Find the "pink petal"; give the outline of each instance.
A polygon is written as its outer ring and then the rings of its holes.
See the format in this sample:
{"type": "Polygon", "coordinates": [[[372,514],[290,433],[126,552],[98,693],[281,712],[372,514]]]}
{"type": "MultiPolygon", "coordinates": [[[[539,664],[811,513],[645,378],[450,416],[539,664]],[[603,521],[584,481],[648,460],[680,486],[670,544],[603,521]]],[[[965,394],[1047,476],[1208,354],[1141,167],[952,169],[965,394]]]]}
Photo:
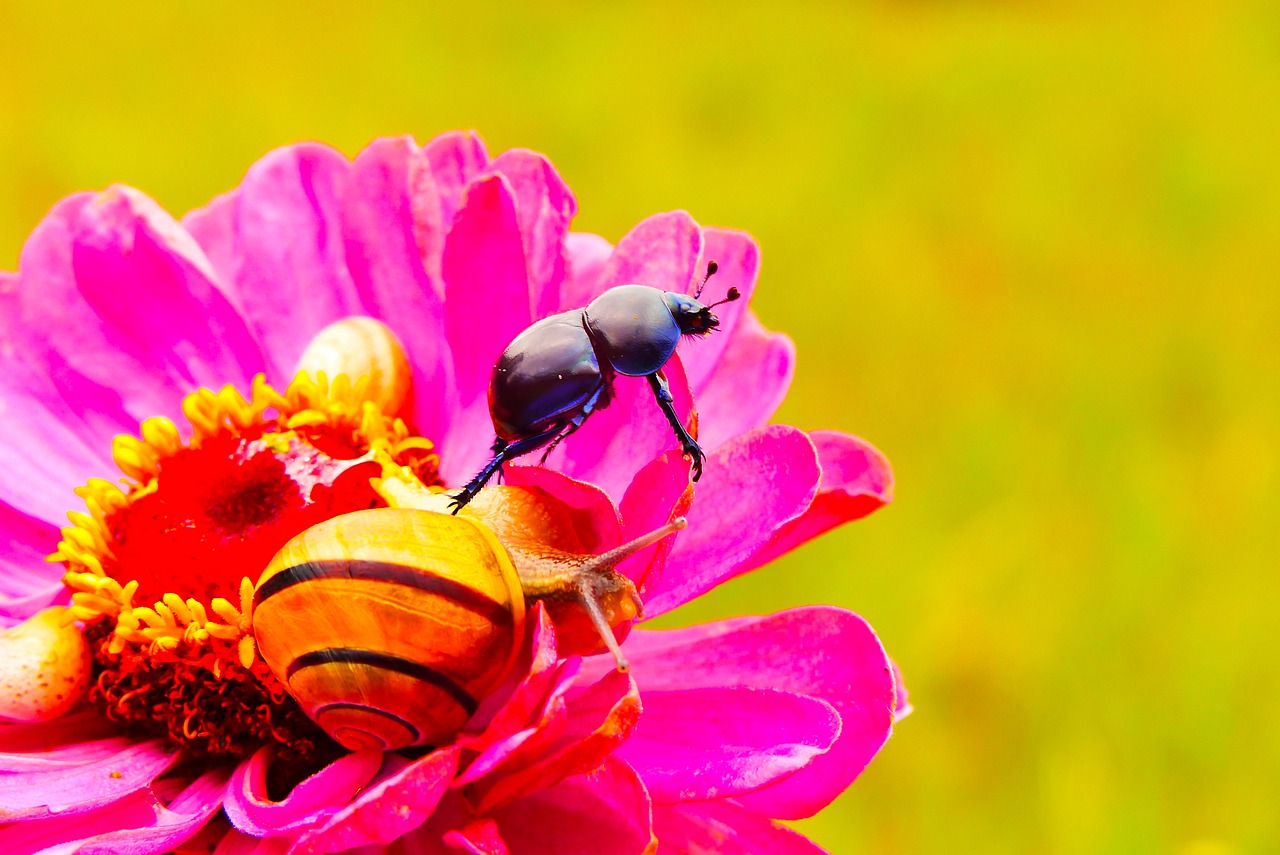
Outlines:
{"type": "Polygon", "coordinates": [[[890,465],[884,455],[868,443],[854,436],[834,431],[813,431],[810,436],[817,450],[822,472],[818,493],[807,511],[777,532],[768,545],[752,558],[744,570],[758,567],[842,523],[861,518],[891,501],[893,490],[893,477],[890,465]]]}
{"type": "Polygon", "coordinates": [[[594,484],[573,479],[559,472],[538,466],[515,465],[506,467],[506,483],[549,495],[567,506],[573,519],[574,527],[585,551],[597,553],[613,548],[621,542],[621,523],[619,510],[607,493],[594,484]]]}
{"type": "MultiPolygon", "coordinates": [[[[548,465],[576,478],[597,484],[612,496],[622,496],[638,471],[651,461],[668,450],[679,449],[679,442],[657,403],[647,378],[618,376],[613,384],[614,398],[606,408],[591,414],[582,428],[550,455],[548,465]]],[[[692,398],[678,354],[666,364],[664,371],[675,399],[674,404],[678,417],[687,424],[692,404],[692,398]]]]}
{"type": "Polygon", "coordinates": [[[565,250],[568,260],[569,275],[561,290],[561,300],[558,310],[563,311],[586,307],[588,303],[603,291],[603,274],[614,247],[604,238],[596,234],[581,232],[571,232],[565,238],[565,250]]]}
{"type": "Polygon", "coordinates": [[[558,311],[566,269],[564,245],[570,221],[576,211],[576,202],[570,190],[544,155],[522,149],[505,151],[489,165],[489,169],[503,175],[512,187],[528,265],[533,317],[540,318],[558,311]]]}
{"type": "Polygon", "coordinates": [[[0,829],[0,850],[9,853],[38,852],[48,855],[144,855],[169,852],[196,835],[218,810],[226,784],[227,769],[213,769],[183,788],[180,781],[168,780],[157,785],[154,790],[138,791],[99,809],[78,815],[72,823],[62,816],[19,823],[0,829]]]}
{"type": "Polygon", "coordinates": [[[761,815],[796,819],[818,811],[848,787],[889,738],[894,718],[895,694],[893,669],[880,642],[864,620],[851,612],[831,607],[809,607],[762,617],[742,618],[672,631],[633,631],[625,646],[645,701],[655,692],[722,686],[772,688],[823,700],[836,709],[842,720],[841,734],[832,748],[792,776],[738,799],[742,804],[761,815]]]}
{"type": "Polygon", "coordinates": [[[817,455],[812,442],[802,431],[788,426],[771,425],[736,438],[708,455],[704,476],[695,489],[694,501],[688,515],[689,527],[678,538],[663,575],[645,599],[646,617],[656,616],[683,604],[755,565],[754,556],[786,524],[801,515],[811,504],[820,478],[817,455]]]}
{"type": "Polygon", "coordinates": [[[0,773],[0,823],[56,815],[67,817],[88,812],[145,788],[172,763],[175,754],[158,740],[130,744],[112,755],[94,751],[87,762],[39,771],[0,773]]]}
{"type": "Polygon", "coordinates": [[[214,271],[193,238],[157,204],[133,189],[116,186],[94,197],[73,197],[59,205],[23,248],[18,295],[23,322],[41,331],[74,371],[121,394],[130,413],[137,417],[176,415],[182,395],[202,385],[217,389],[230,382],[245,390],[253,375],[265,365],[260,348],[235,308],[216,283],[214,271]]]}
{"type": "Polygon", "coordinates": [[[118,728],[86,706],[75,711],[51,721],[28,724],[0,724],[0,771],[46,771],[55,767],[81,765],[104,756],[114,756],[134,741],[118,738],[118,728]]]}
{"type": "Polygon", "coordinates": [[[643,785],[633,771],[620,761],[610,758],[597,770],[572,777],[513,803],[495,814],[498,830],[512,855],[639,855],[647,851],[652,839],[649,801],[643,785]]]}
{"type": "Polygon", "coordinates": [[[801,835],[775,822],[747,811],[732,801],[712,801],[699,803],[653,807],[654,829],[664,855],[703,855],[710,852],[733,853],[737,855],[825,855],[825,851],[801,835]]]}
{"type": "MultiPolygon", "coordinates": [[[[93,474],[107,474],[118,471],[110,457],[111,438],[118,433],[136,430],[137,420],[123,408],[118,392],[85,377],[49,346],[42,328],[23,316],[22,301],[28,298],[10,275],[0,293],[0,412],[6,428],[0,432],[0,466],[8,475],[0,481],[0,499],[19,511],[46,521],[64,520],[66,510],[77,502],[71,491],[93,474]]],[[[49,236],[63,228],[58,211],[64,213],[86,197],[71,197],[43,222],[27,245],[27,258],[57,247],[66,254],[67,244],[49,236]]],[[[65,322],[96,324],[96,319],[86,310],[65,322]]]]}
{"type": "MultiPolygon", "coordinates": [[[[624,523],[623,541],[629,541],[653,531],[687,513],[694,496],[694,486],[691,480],[690,464],[678,452],[672,451],[663,454],[640,470],[628,487],[621,504],[621,511],[624,523]]],[[[667,560],[681,534],[677,533],[627,559],[617,568],[619,572],[633,580],[642,599],[657,585],[664,572],[667,560]]]]}
{"type": "Polygon", "coordinates": [[[718,266],[717,274],[708,281],[700,301],[707,305],[726,297],[730,288],[737,288],[741,296],[738,300],[717,306],[714,311],[721,324],[717,331],[685,348],[683,354],[691,387],[700,393],[717,367],[741,319],[748,311],[747,307],[755,290],[760,261],[759,247],[746,232],[704,227],[702,233],[703,244],[701,257],[688,293],[693,294],[701,281],[708,261],[715,260],[718,266]]]}
{"type": "Polygon", "coordinates": [[[291,843],[290,839],[280,837],[265,839],[243,834],[233,829],[224,835],[212,855],[285,855],[291,843]]]}
{"type": "Polygon", "coordinates": [[[604,761],[632,733],[640,714],[640,703],[634,682],[627,675],[612,671],[600,680],[565,698],[563,714],[540,724],[539,728],[509,754],[495,772],[485,779],[472,785],[470,796],[479,812],[487,813],[572,775],[594,768],[604,761]]]}
{"type": "Polygon", "coordinates": [[[494,434],[487,403],[487,392],[493,367],[506,346],[532,322],[529,281],[512,188],[500,174],[477,179],[469,185],[443,253],[443,274],[446,287],[445,321],[448,339],[454,346],[454,371],[459,411],[454,414],[443,449],[441,472],[446,483],[459,484],[469,479],[488,457],[494,434]]]}
{"type": "Polygon", "coordinates": [[[635,226],[616,246],[602,276],[602,290],[617,285],[635,283],[686,294],[694,278],[702,245],[702,233],[697,223],[683,210],[651,216],[635,226]]]}
{"type": "MultiPolygon", "coordinates": [[[[482,756],[489,748],[514,736],[537,721],[560,681],[570,681],[577,668],[559,667],[554,628],[541,603],[535,603],[527,614],[528,640],[521,655],[528,659],[517,664],[508,680],[508,684],[481,701],[480,707],[457,740],[461,746],[482,756]]],[[[469,768],[461,777],[471,774],[469,768]]]]}
{"type": "Polygon", "coordinates": [[[795,366],[795,345],[787,335],[766,330],[753,313],[748,311],[740,319],[705,386],[697,392],[695,401],[699,414],[700,440],[706,448],[716,448],[734,436],[767,424],[785,398],[793,377],[795,366]]]}
{"type": "Polygon", "coordinates": [[[770,689],[733,687],[644,692],[644,714],[635,732],[615,755],[630,764],[640,775],[655,804],[729,797],[749,792],[786,777],[809,764],[817,756],[827,752],[841,732],[841,720],[834,707],[816,698],[770,689]]]}
{"type": "Polygon", "coordinates": [[[443,435],[452,407],[452,359],[444,333],[443,286],[440,277],[440,262],[447,222],[442,216],[443,201],[433,178],[429,159],[410,138],[378,139],[359,154],[352,165],[343,199],[342,222],[347,266],[365,312],[385,322],[400,338],[414,367],[415,424],[423,435],[438,441],[443,435]]]}
{"type": "Polygon", "coordinates": [[[323,327],[343,317],[365,313],[347,269],[341,223],[342,197],[352,167],[339,152],[316,143],[304,143],[273,151],[251,167],[235,195],[230,224],[223,221],[217,202],[211,215],[189,215],[183,221],[197,227],[192,233],[203,243],[201,231],[212,232],[210,244],[225,265],[225,230],[230,227],[231,265],[217,269],[223,283],[233,292],[247,322],[266,349],[271,381],[286,384],[295,372],[297,360],[313,335],[323,327]]]}
{"type": "Polygon", "coordinates": [[[283,833],[313,825],[317,820],[326,819],[351,800],[376,774],[382,763],[382,752],[367,751],[344,755],[295,786],[284,799],[278,802],[271,800],[267,794],[267,778],[273,752],[264,748],[239,765],[231,777],[224,806],[228,817],[236,828],[259,837],[283,833]]]}
{"type": "Polygon", "coordinates": [[[894,718],[895,724],[912,713],[914,709],[909,700],[909,696],[900,667],[896,662],[890,662],[893,671],[895,695],[894,718]]]}
{"type": "Polygon", "coordinates": [[[56,545],[60,538],[57,528],[50,524],[23,513],[4,502],[0,502],[0,626],[7,620],[22,620],[64,596],[65,589],[59,581],[65,569],[60,565],[51,564],[44,559],[56,545]]]}
{"type": "MultiPolygon", "coordinates": [[[[410,762],[367,789],[357,798],[321,825],[302,834],[289,853],[330,853],[372,844],[388,844],[423,824],[430,816],[444,794],[457,768],[460,749],[454,747],[435,751],[418,760],[410,762]]],[[[388,762],[394,762],[398,755],[387,754],[388,762]]]]}
{"type": "Polygon", "coordinates": [[[446,233],[452,225],[462,204],[462,197],[466,186],[488,166],[489,160],[485,145],[475,132],[451,132],[434,137],[422,150],[429,163],[434,182],[439,189],[442,218],[446,233]]]}

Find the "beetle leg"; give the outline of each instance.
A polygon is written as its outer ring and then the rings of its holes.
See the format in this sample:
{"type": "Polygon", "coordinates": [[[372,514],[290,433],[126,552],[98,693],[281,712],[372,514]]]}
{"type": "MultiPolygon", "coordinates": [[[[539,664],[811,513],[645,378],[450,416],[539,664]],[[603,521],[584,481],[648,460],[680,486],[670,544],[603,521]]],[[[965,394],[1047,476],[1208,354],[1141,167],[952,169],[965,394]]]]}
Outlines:
{"type": "Polygon", "coordinates": [[[500,439],[496,440],[493,447],[494,455],[474,478],[465,485],[450,501],[451,512],[456,515],[458,511],[472,500],[496,472],[500,471],[507,461],[532,451],[551,440],[565,427],[562,423],[538,434],[509,444],[500,439]]]}
{"type": "Polygon", "coordinates": [[[587,418],[597,407],[605,388],[603,385],[590,398],[583,406],[580,412],[569,421],[568,428],[554,438],[541,457],[539,462],[539,466],[544,466],[551,452],[565,439],[581,428],[587,418]]]}
{"type": "Polygon", "coordinates": [[[673,404],[674,399],[664,374],[660,371],[647,376],[658,404],[680,442],[682,447],[682,453],[692,458],[693,481],[698,481],[702,474],[705,455],[698,443],[690,436],[675,411],[673,404]]]}

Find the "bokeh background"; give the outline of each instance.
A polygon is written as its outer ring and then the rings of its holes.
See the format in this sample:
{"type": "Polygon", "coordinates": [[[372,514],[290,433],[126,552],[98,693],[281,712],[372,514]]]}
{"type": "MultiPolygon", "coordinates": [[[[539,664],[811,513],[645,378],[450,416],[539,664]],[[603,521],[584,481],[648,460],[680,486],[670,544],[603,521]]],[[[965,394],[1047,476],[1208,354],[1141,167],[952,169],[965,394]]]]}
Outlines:
{"type": "Polygon", "coordinates": [[[123,180],[180,213],[231,187],[268,148],[311,137],[353,154],[373,136],[476,127],[494,150],[525,145],[548,153],[579,196],[579,227],[616,239],[647,213],[684,206],[704,223],[748,228],[763,245],[765,264],[756,306],[768,325],[789,331],[799,347],[798,375],[780,421],[856,431],[886,450],[898,473],[896,504],[715,593],[673,619],[690,621],[814,602],[838,602],[869,618],[905,671],[916,710],[853,789],[801,829],[835,853],[1243,853],[1280,851],[1280,621],[1276,617],[1280,443],[1280,8],[1272,3],[961,2],[637,4],[561,4],[537,12],[484,4],[227,3],[81,4],[0,2],[0,266],[13,269],[24,237],[61,195],[123,180]]]}

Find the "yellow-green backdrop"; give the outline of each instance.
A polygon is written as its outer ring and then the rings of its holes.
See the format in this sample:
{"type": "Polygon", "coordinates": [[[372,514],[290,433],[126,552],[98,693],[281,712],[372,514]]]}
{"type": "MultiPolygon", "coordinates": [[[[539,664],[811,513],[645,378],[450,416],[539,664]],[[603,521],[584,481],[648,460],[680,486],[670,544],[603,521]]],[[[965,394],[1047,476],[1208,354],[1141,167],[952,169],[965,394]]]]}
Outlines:
{"type": "Polygon", "coordinates": [[[1280,399],[1280,10],[1272,3],[973,2],[548,4],[542,10],[475,3],[2,3],[0,12],[0,267],[13,268],[23,238],[53,202],[70,191],[126,181],[179,213],[230,187],[266,149],[309,137],[353,153],[373,136],[476,127],[494,150],[520,145],[548,152],[578,195],[581,227],[616,239],[647,213],[684,206],[703,222],[748,228],[762,243],[765,263],[757,307],[767,323],[794,336],[801,360],[781,421],[856,431],[888,452],[898,476],[897,503],[719,591],[677,617],[688,620],[830,601],[866,615],[904,669],[917,709],[851,791],[802,828],[834,853],[1235,853],[1280,851],[1280,624],[1278,602],[1280,399]]]}

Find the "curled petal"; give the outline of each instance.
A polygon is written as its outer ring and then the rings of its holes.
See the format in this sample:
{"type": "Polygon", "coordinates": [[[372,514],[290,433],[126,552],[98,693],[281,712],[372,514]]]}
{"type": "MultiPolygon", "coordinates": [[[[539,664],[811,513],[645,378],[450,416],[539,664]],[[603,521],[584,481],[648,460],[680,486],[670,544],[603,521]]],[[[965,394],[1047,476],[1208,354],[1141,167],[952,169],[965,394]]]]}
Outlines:
{"type": "Polygon", "coordinates": [[[694,499],[688,515],[689,527],[677,539],[664,573],[645,601],[647,618],[669,611],[755,565],[752,558],[785,525],[802,514],[813,500],[820,476],[816,451],[808,437],[799,429],[773,424],[735,439],[708,455],[704,478],[695,487],[694,499]]]}
{"type": "Polygon", "coordinates": [[[832,706],[820,699],[771,689],[728,687],[647,692],[643,695],[645,712],[633,736],[616,753],[637,770],[656,804],[730,797],[755,790],[800,770],[833,745],[841,730],[840,717],[832,706]]]}
{"type": "Polygon", "coordinates": [[[817,450],[822,473],[817,495],[805,513],[779,530],[766,547],[750,560],[744,570],[760,566],[840,524],[863,517],[891,501],[893,490],[893,473],[885,456],[864,440],[835,431],[814,431],[810,436],[817,450]]]}
{"type": "Polygon", "coordinates": [[[466,186],[488,166],[489,158],[484,144],[475,132],[450,132],[435,137],[423,149],[434,183],[438,189],[442,219],[446,231],[452,226],[462,203],[462,199],[466,186]]]}
{"type": "Polygon", "coordinates": [[[377,844],[386,845],[423,824],[430,816],[446,790],[457,769],[460,748],[453,747],[435,751],[418,760],[403,764],[395,754],[386,754],[383,776],[347,805],[316,827],[303,833],[289,852],[311,855],[344,851],[356,847],[377,844]]]}
{"type": "Polygon", "coordinates": [[[640,715],[640,700],[635,684],[628,675],[612,671],[596,683],[565,697],[561,713],[542,722],[517,745],[511,747],[502,761],[488,777],[469,786],[468,795],[480,812],[489,812],[572,775],[594,768],[604,761],[632,732],[640,715]]]}
{"type": "Polygon", "coordinates": [[[595,484],[576,480],[551,469],[537,466],[517,465],[506,467],[506,483],[547,494],[560,501],[568,509],[583,550],[589,552],[601,552],[612,548],[622,542],[620,512],[608,494],[595,484]]]}
{"type": "Polygon", "coordinates": [[[197,834],[219,809],[227,778],[227,769],[214,769],[187,785],[175,780],[164,781],[152,789],[136,791],[99,809],[77,815],[74,822],[60,816],[14,824],[0,829],[0,852],[38,852],[51,855],[145,855],[170,852],[197,834]]]}
{"type": "Polygon", "coordinates": [[[236,828],[259,837],[283,833],[313,825],[317,820],[327,818],[359,792],[376,774],[382,763],[382,752],[368,751],[346,754],[295,786],[283,800],[276,802],[267,796],[267,779],[272,753],[264,748],[239,765],[231,777],[224,806],[228,817],[236,828]]]}

